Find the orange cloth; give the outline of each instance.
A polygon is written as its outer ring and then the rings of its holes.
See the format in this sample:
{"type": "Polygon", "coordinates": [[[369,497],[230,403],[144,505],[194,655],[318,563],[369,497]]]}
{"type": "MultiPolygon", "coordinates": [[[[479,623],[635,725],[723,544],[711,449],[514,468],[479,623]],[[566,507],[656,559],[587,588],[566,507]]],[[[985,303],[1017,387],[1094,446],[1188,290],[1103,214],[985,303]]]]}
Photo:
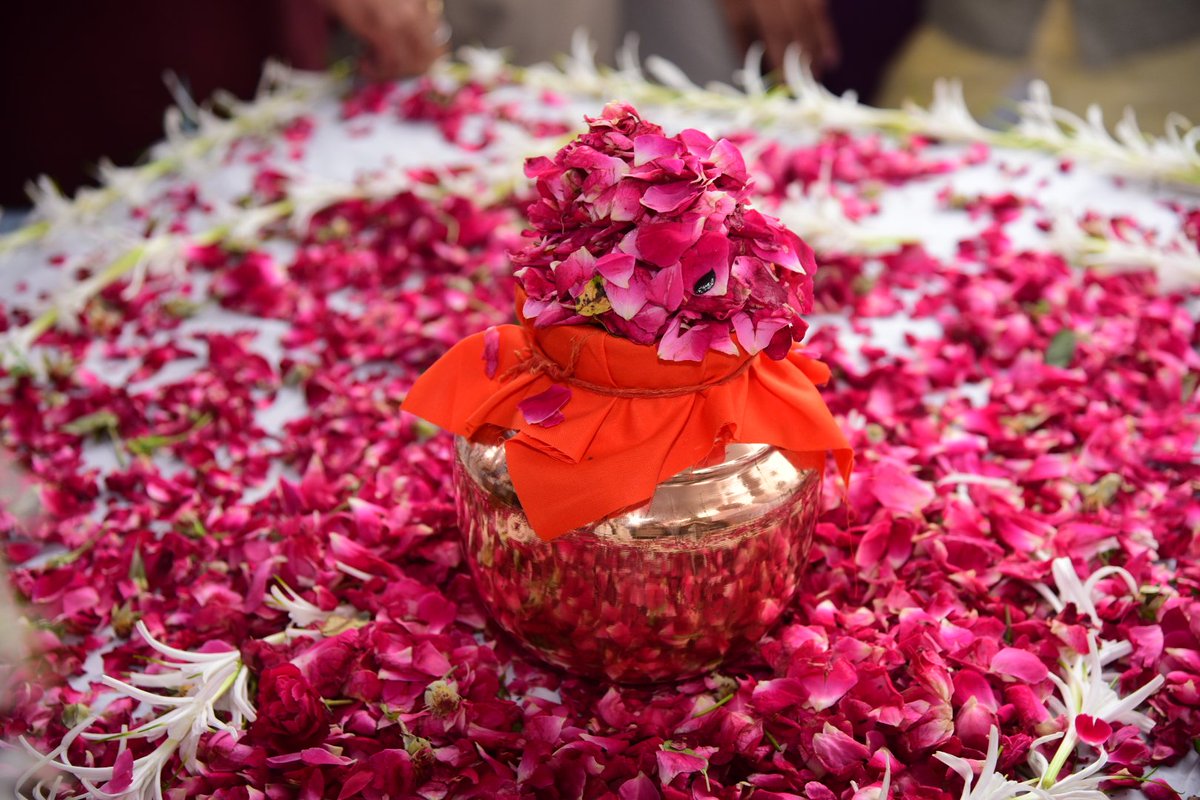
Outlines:
{"type": "Polygon", "coordinates": [[[699,362],[667,362],[659,359],[654,345],[640,345],[591,326],[554,326],[538,329],[524,319],[521,325],[498,325],[498,365],[492,378],[485,373],[485,333],[474,334],[452,348],[416,381],[403,404],[403,409],[474,441],[496,441],[504,430],[519,431],[505,443],[507,464],[516,492],[533,530],[545,541],[650,500],[658,484],[706,459],[716,444],[735,442],[773,445],[784,451],[797,466],[823,471],[827,451],[832,451],[844,481],[848,480],[854,455],[816,388],[831,376],[826,365],[794,352],[780,362],[756,355],[746,369],[740,369],[749,356],[733,356],[711,351],[699,362]],[[667,389],[717,383],[740,370],[733,379],[688,394],[663,397],[619,397],[588,390],[565,379],[572,395],[562,410],[565,420],[550,427],[527,423],[517,404],[546,390],[556,382],[550,376],[525,369],[531,341],[547,359],[566,368],[574,358],[573,379],[621,390],[667,389]]]}

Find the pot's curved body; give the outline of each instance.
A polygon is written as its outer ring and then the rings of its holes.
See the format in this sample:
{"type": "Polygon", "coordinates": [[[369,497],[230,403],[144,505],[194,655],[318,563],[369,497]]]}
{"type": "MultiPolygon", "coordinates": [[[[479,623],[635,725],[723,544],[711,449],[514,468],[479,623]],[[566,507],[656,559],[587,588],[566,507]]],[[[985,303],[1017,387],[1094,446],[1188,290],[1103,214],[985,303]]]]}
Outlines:
{"type": "Polygon", "coordinates": [[[814,471],[797,469],[783,454],[767,446],[731,445],[723,464],[687,471],[660,485],[650,504],[572,532],[550,543],[537,538],[520,508],[505,466],[503,447],[475,444],[459,438],[456,443],[456,500],[466,559],[485,604],[499,625],[547,661],[582,676],[604,677],[618,682],[651,682],[695,675],[716,667],[728,655],[759,640],[774,625],[793,597],[806,563],[820,501],[820,478],[814,471]]]}

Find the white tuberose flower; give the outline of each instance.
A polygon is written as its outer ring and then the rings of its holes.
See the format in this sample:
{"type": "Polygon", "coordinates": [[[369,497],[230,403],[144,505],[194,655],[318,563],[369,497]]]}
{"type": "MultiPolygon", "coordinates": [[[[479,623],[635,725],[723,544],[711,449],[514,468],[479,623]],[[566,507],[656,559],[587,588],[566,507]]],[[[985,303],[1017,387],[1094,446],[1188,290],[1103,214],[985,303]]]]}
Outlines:
{"type": "MultiPolygon", "coordinates": [[[[1101,748],[1097,760],[1085,766],[1077,772],[1052,782],[1048,787],[1034,786],[1031,796],[1043,800],[1108,800],[1108,795],[1099,789],[1099,784],[1111,777],[1102,771],[1108,760],[1108,754],[1101,748]]],[[[1037,750],[1039,745],[1063,738],[1061,732],[1035,741],[1031,750],[1029,760],[1031,765],[1039,775],[1046,775],[1050,765],[1037,750]]]]}
{"type": "Polygon", "coordinates": [[[1136,596],[1139,591],[1137,583],[1131,574],[1121,567],[1109,566],[1100,568],[1085,581],[1081,581],[1069,557],[1059,557],[1052,562],[1052,573],[1058,590],[1057,595],[1043,584],[1035,584],[1034,588],[1047,600],[1057,613],[1063,611],[1068,604],[1074,604],[1080,613],[1088,614],[1094,628],[1101,628],[1101,623],[1096,608],[1094,594],[1099,581],[1111,575],[1119,576],[1126,584],[1131,594],[1136,596]]]}
{"type": "Polygon", "coordinates": [[[354,610],[344,606],[332,612],[326,611],[305,599],[280,580],[278,585],[272,587],[271,591],[265,602],[268,607],[287,612],[293,626],[300,628],[305,628],[316,623],[324,624],[334,613],[352,614],[354,610]]]}
{"type": "Polygon", "coordinates": [[[994,726],[990,729],[987,755],[977,778],[976,778],[970,763],[959,757],[941,752],[935,753],[935,757],[947,765],[964,779],[964,785],[959,800],[1013,800],[1032,796],[1031,788],[1027,785],[1011,780],[1000,774],[996,770],[999,754],[999,730],[994,726]]]}
{"type": "MultiPolygon", "coordinates": [[[[1092,779],[1100,768],[1094,764],[1067,778],[1059,780],[1058,774],[1078,745],[1077,719],[1083,714],[1105,723],[1118,722],[1137,725],[1144,733],[1154,726],[1154,721],[1136,709],[1164,683],[1163,675],[1158,675],[1134,692],[1123,698],[1113,689],[1116,677],[1103,672],[1104,666],[1129,654],[1133,648],[1129,642],[1099,642],[1094,634],[1089,634],[1089,653],[1074,655],[1066,665],[1065,680],[1054,674],[1048,675],[1059,691],[1061,698],[1053,698],[1048,702],[1054,712],[1066,716],[1067,726],[1066,732],[1034,742],[1029,755],[1029,763],[1040,776],[1038,785],[1044,791],[1041,796],[1070,800],[1090,800],[1103,794],[1090,794],[1101,778],[1092,779]],[[1049,762],[1039,751],[1040,746],[1061,737],[1061,742],[1049,762]]],[[[1101,747],[1098,763],[1102,766],[1108,757],[1101,747]]]]}
{"type": "Polygon", "coordinates": [[[1060,691],[1061,699],[1049,700],[1055,711],[1066,715],[1073,731],[1075,717],[1086,715],[1105,722],[1118,722],[1137,725],[1144,733],[1155,725],[1151,719],[1135,709],[1161,687],[1165,680],[1162,675],[1157,675],[1142,687],[1125,697],[1121,697],[1113,688],[1115,676],[1103,672],[1104,666],[1132,652],[1132,645],[1128,642],[1105,642],[1101,645],[1094,636],[1089,634],[1089,653],[1075,655],[1067,665],[1064,679],[1052,673],[1048,676],[1060,691]]]}
{"type": "MultiPolygon", "coordinates": [[[[50,766],[73,775],[95,797],[150,798],[161,800],[161,772],[178,749],[184,767],[194,774],[201,768],[195,756],[202,736],[211,731],[221,730],[236,735],[257,716],[247,691],[249,674],[238,650],[200,653],[176,649],[156,640],[140,620],[136,626],[139,634],[162,658],[154,662],[164,669],[156,674],[132,674],[127,682],[104,675],[100,681],[122,694],[168,711],[131,730],[113,734],[89,734],[84,731],[96,720],[94,716],[73,730],[58,748],[44,756],[38,753],[22,738],[22,742],[39,760],[22,778],[18,786],[28,781],[41,767],[50,766]],[[152,740],[167,737],[154,751],[132,762],[132,783],[117,795],[101,791],[98,784],[114,779],[115,767],[88,767],[72,764],[67,755],[70,742],[81,736],[86,739],[103,740],[138,738],[152,740]],[[159,694],[140,687],[171,690],[174,694],[159,694]],[[228,714],[228,721],[221,718],[220,713],[228,714]]],[[[40,783],[33,791],[42,791],[40,783]]]]}

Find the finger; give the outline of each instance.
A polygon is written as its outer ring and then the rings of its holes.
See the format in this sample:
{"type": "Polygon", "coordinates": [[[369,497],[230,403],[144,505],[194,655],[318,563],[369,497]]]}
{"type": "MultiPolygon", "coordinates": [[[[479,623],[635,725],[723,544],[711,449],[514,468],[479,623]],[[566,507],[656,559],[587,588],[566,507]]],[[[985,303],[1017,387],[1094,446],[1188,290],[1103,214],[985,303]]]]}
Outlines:
{"type": "Polygon", "coordinates": [[[407,49],[405,57],[405,67],[409,75],[423,72],[444,52],[448,40],[447,31],[442,15],[436,11],[438,6],[421,0],[417,0],[414,8],[412,20],[405,30],[405,41],[407,49]]]}
{"type": "Polygon", "coordinates": [[[389,79],[419,74],[429,67],[438,55],[438,46],[436,41],[438,21],[423,10],[429,7],[422,3],[406,3],[392,8],[391,13],[379,16],[376,27],[369,33],[369,40],[374,52],[374,66],[379,74],[389,79]]]}
{"type": "Polygon", "coordinates": [[[840,48],[837,35],[828,6],[827,0],[803,0],[807,13],[807,23],[810,27],[812,32],[811,37],[814,43],[814,60],[827,69],[836,67],[841,59],[840,48]]]}
{"type": "Polygon", "coordinates": [[[759,32],[765,47],[769,66],[773,69],[782,65],[787,46],[792,38],[792,33],[786,0],[752,0],[759,32]]]}
{"type": "Polygon", "coordinates": [[[807,0],[790,0],[786,6],[793,40],[800,46],[803,58],[807,63],[814,76],[819,77],[826,65],[825,43],[819,33],[816,13],[807,0]]]}
{"type": "Polygon", "coordinates": [[[439,38],[440,21],[427,15],[403,31],[397,39],[396,53],[403,75],[413,75],[425,72],[443,51],[444,44],[439,38]]]}

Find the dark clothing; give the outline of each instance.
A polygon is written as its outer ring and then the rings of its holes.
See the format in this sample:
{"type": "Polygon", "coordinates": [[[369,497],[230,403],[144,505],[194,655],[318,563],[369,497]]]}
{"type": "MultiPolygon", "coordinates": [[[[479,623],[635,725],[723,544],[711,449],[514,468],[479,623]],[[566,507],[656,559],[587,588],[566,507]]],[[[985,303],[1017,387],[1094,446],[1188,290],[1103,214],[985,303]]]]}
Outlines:
{"type": "Polygon", "coordinates": [[[50,174],[65,192],[92,181],[90,171],[103,155],[120,165],[134,163],[149,145],[161,138],[163,113],[173,101],[161,76],[172,69],[198,101],[221,87],[245,98],[253,95],[264,60],[272,55],[300,68],[324,68],[326,16],[314,0],[43,0],[8,4],[0,24],[0,108],[5,116],[0,128],[0,205],[27,205],[23,185],[41,174],[50,174]]]}
{"type": "Polygon", "coordinates": [[[831,0],[828,4],[831,21],[842,53],[839,65],[821,75],[821,83],[838,95],[852,89],[865,102],[872,102],[889,66],[920,21],[922,13],[922,0],[831,0]]]}

